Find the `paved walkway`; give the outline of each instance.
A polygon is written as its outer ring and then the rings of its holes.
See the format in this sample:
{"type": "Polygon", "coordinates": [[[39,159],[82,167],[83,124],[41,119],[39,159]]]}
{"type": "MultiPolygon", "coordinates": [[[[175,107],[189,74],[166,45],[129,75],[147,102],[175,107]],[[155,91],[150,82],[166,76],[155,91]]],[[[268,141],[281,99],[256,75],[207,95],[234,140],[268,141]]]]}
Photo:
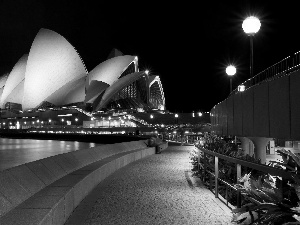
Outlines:
{"type": "Polygon", "coordinates": [[[190,170],[191,166],[189,157],[189,153],[193,146],[170,146],[160,154],[153,155],[133,163],[119,170],[99,184],[80,204],[75,210],[69,219],[65,224],[72,225],[121,224],[126,224],[130,225],[137,224],[141,225],[146,224],[178,224],[182,225],[189,224],[223,224],[231,224],[231,211],[222,203],[207,189],[201,185],[198,185],[191,176],[190,170]]]}

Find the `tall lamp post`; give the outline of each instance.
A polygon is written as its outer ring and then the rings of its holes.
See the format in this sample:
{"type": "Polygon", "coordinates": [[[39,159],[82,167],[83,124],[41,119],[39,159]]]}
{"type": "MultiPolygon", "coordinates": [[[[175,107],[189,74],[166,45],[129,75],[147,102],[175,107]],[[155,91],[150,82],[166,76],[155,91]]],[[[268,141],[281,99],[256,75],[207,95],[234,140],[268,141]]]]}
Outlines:
{"type": "Polygon", "coordinates": [[[228,67],[227,65],[226,72],[227,74],[230,78],[230,94],[232,91],[232,76],[235,75],[236,71],[236,70],[235,66],[231,65],[229,65],[228,67]]]}
{"type": "Polygon", "coordinates": [[[243,22],[242,27],[244,31],[250,38],[250,78],[254,77],[253,76],[253,36],[259,31],[261,24],[259,19],[253,16],[249,16],[251,17],[247,17],[243,22]]]}

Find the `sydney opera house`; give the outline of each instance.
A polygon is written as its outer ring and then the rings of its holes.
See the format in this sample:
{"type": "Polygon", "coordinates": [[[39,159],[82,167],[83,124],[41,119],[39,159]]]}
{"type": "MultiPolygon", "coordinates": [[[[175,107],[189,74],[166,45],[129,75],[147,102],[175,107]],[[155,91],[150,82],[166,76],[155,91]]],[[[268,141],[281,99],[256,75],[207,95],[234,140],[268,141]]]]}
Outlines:
{"type": "Polygon", "coordinates": [[[3,75],[0,79],[0,97],[1,117],[0,128],[11,129],[22,129],[44,127],[78,126],[90,128],[95,127],[133,127],[141,125],[146,121],[133,117],[135,112],[165,111],[165,101],[163,89],[159,76],[150,75],[148,71],[139,71],[137,56],[125,55],[115,49],[111,52],[106,61],[102,62],[91,71],[87,71],[83,61],[73,46],[63,37],[54,31],[46,29],[41,29],[33,41],[29,54],[23,55],[8,74],[3,75]]]}

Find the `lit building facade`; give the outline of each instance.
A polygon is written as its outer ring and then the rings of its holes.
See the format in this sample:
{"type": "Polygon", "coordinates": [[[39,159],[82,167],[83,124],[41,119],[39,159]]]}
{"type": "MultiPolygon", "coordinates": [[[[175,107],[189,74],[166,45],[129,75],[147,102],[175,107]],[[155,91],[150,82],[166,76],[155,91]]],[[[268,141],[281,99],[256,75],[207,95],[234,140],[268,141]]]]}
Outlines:
{"type": "Polygon", "coordinates": [[[47,127],[83,127],[122,127],[148,126],[143,121],[128,115],[135,112],[147,112],[153,110],[165,110],[165,101],[162,85],[158,76],[152,76],[146,71],[138,71],[138,56],[124,55],[119,51],[114,49],[109,56],[107,60],[101,63],[92,70],[88,72],[81,57],[76,50],[64,37],[53,31],[46,29],[40,29],[33,42],[29,53],[22,56],[9,73],[0,77],[0,86],[1,128],[10,129],[21,129],[47,127]]]}

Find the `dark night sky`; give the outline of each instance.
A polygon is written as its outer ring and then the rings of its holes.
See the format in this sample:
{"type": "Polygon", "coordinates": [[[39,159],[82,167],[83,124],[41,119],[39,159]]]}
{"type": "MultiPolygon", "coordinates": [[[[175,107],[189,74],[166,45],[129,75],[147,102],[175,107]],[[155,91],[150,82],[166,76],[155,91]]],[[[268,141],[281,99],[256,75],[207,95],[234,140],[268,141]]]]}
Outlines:
{"type": "Polygon", "coordinates": [[[89,71],[105,60],[112,48],[117,48],[125,54],[138,56],[140,70],[149,69],[152,74],[156,74],[160,76],[165,93],[167,110],[187,113],[196,110],[209,111],[214,105],[226,98],[229,93],[229,80],[225,72],[226,66],[231,63],[235,64],[237,68],[237,73],[233,80],[233,88],[239,84],[249,78],[249,39],[243,31],[241,26],[244,19],[251,14],[259,17],[262,24],[261,29],[254,38],[254,75],[288,56],[300,50],[300,18],[296,3],[292,1],[252,1],[248,0],[216,1],[181,1],[163,5],[163,1],[127,1],[121,4],[115,1],[111,4],[91,1],[61,0],[44,1],[40,0],[0,0],[0,75],[10,71],[22,55],[28,53],[35,36],[40,28],[51,29],[66,38],[77,50],[89,71]]]}

